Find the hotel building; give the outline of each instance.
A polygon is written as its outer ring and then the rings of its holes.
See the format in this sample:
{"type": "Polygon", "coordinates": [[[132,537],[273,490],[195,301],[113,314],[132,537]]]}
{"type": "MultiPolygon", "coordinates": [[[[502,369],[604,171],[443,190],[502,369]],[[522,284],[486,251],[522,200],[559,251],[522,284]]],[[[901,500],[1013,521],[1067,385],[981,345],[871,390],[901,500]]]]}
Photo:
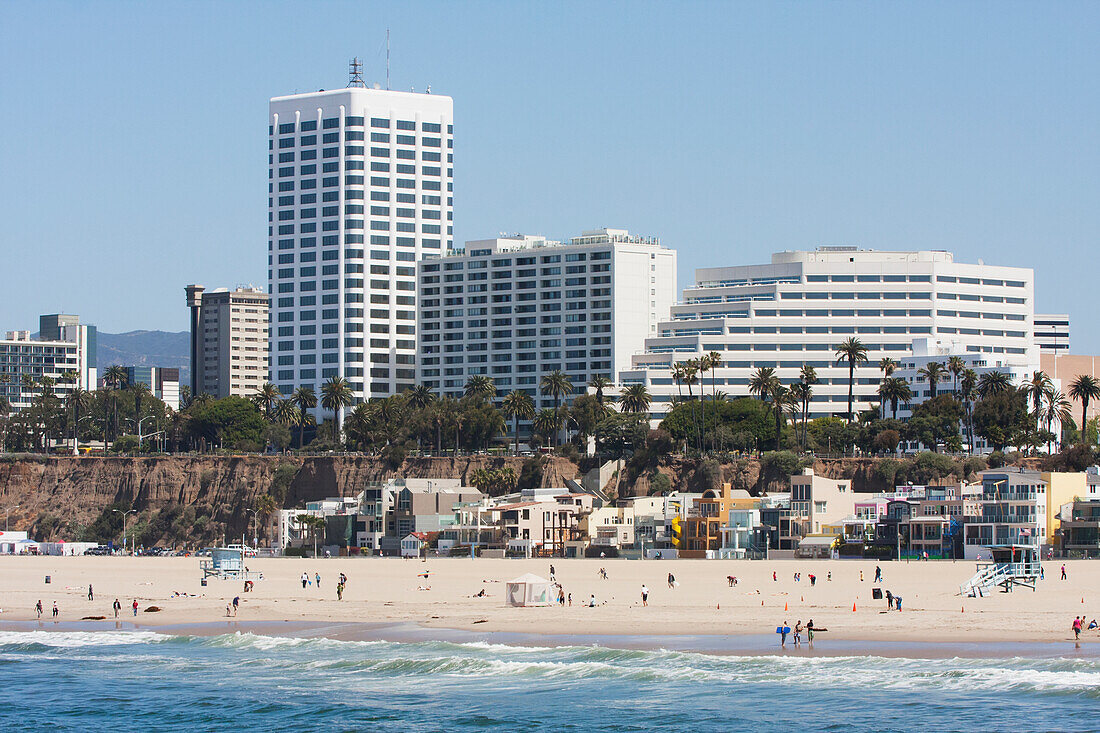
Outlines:
{"type": "Polygon", "coordinates": [[[79,316],[62,314],[40,315],[39,335],[33,339],[29,331],[10,331],[0,342],[0,397],[7,400],[13,413],[31,406],[36,395],[41,393],[41,379],[47,378],[53,381],[52,391],[63,400],[75,387],[86,390],[95,389],[97,375],[96,362],[97,331],[95,326],[79,323],[79,316]],[[29,378],[35,385],[28,387],[23,384],[29,378]],[[72,380],[67,378],[70,374],[76,377],[72,380]]]}
{"type": "Polygon", "coordinates": [[[418,265],[420,338],[418,359],[419,381],[443,395],[461,397],[467,378],[478,374],[492,378],[500,395],[517,389],[529,393],[538,407],[553,407],[554,398],[537,392],[541,376],[558,369],[564,372],[579,392],[597,374],[613,381],[620,370],[629,367],[631,356],[642,349],[648,337],[656,335],[659,322],[667,318],[676,296],[676,251],[661,246],[658,239],[633,235],[622,229],[591,230],[564,243],[523,235],[467,242],[466,250],[424,260],[418,265]]]}
{"type": "Polygon", "coordinates": [[[271,379],[285,396],[301,385],[319,390],[324,381],[336,375],[347,379],[357,402],[401,392],[416,384],[416,263],[424,254],[445,252],[452,242],[453,104],[449,96],[353,87],[271,98],[269,102],[269,277],[271,298],[271,379]]]}
{"type": "Polygon", "coordinates": [[[1070,346],[1070,320],[1068,314],[1034,314],[1034,334],[1035,342],[1043,353],[1058,354],[1068,354],[1070,346]]]}
{"type": "Polygon", "coordinates": [[[206,393],[218,399],[231,395],[251,397],[268,379],[268,355],[269,295],[255,287],[240,287],[231,291],[222,287],[208,292],[200,285],[190,285],[185,288],[188,306],[191,310],[191,394],[195,396],[206,393]]]}
{"type": "Polygon", "coordinates": [[[942,251],[886,252],[844,247],[823,247],[816,250],[774,253],[770,264],[696,270],[696,285],[684,291],[683,302],[672,307],[671,319],[660,324],[656,336],[646,339],[645,352],[633,356],[631,367],[619,372],[621,384],[645,383],[653,395],[653,418],[663,418],[678,390],[669,370],[674,363],[717,351],[722,364],[704,380],[731,397],[747,396],[749,379],[756,368],[771,367],[785,384],[796,382],[802,365],[815,367],[818,379],[810,406],[810,417],[843,416],[847,413],[848,367],[835,359],[836,346],[853,336],[868,348],[868,362],[856,368],[855,411],[877,404],[878,361],[885,356],[900,361],[910,353],[914,339],[933,338],[959,342],[966,353],[987,355],[992,359],[1026,356],[1033,344],[1033,273],[1030,269],[957,263],[951,253],[942,251]]]}

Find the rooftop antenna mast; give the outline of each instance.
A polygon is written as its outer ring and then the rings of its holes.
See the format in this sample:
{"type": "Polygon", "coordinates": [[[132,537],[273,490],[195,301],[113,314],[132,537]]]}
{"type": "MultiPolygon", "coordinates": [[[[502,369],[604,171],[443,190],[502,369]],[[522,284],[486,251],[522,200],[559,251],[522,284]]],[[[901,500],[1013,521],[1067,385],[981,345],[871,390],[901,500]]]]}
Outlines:
{"type": "Polygon", "coordinates": [[[361,74],[361,70],[362,64],[356,56],[349,64],[349,71],[350,77],[348,85],[348,88],[354,87],[365,88],[366,86],[361,74]]]}
{"type": "Polygon", "coordinates": [[[390,30],[387,28],[386,43],[386,89],[390,91],[390,30]]]}

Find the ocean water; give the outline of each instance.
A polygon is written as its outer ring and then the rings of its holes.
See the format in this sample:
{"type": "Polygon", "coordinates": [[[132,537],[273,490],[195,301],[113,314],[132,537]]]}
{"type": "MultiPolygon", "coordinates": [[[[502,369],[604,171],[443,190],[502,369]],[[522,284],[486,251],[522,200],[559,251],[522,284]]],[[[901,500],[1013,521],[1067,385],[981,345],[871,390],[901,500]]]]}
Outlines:
{"type": "Polygon", "coordinates": [[[356,641],[273,637],[247,633],[203,637],[138,631],[104,632],[0,631],[0,730],[127,730],[194,731],[256,730],[393,731],[514,731],[530,728],[558,731],[896,730],[977,731],[1100,730],[1100,660],[1094,658],[899,658],[868,656],[727,656],[678,651],[640,651],[591,646],[535,647],[487,643],[356,641]]]}

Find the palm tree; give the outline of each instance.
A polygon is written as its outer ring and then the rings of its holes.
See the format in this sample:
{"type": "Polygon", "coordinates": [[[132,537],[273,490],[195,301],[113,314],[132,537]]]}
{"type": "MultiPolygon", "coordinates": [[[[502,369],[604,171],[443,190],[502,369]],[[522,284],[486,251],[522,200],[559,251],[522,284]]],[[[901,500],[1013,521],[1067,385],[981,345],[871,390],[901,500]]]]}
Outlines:
{"type": "Polygon", "coordinates": [[[812,398],[813,388],[819,381],[814,367],[805,363],[801,368],[799,380],[803,387],[800,391],[802,400],[802,445],[805,446],[807,438],[808,416],[808,412],[809,404],[812,398]]]}
{"type": "Polygon", "coordinates": [[[917,374],[927,379],[930,386],[930,398],[934,399],[937,395],[938,389],[938,383],[942,378],[944,370],[944,365],[938,362],[930,362],[924,367],[918,370],[917,374]]]}
{"type": "Polygon", "coordinates": [[[11,408],[9,400],[4,397],[0,397],[0,418],[3,418],[3,425],[0,429],[0,453],[5,452],[6,444],[8,417],[10,416],[11,408]]]}
{"type": "Polygon", "coordinates": [[[279,390],[273,383],[266,382],[253,394],[251,399],[256,405],[264,410],[265,417],[268,421],[272,421],[272,416],[274,405],[281,397],[279,390]]]}
{"type": "Polygon", "coordinates": [[[692,385],[697,382],[697,376],[699,372],[699,362],[693,359],[679,363],[680,369],[679,381],[688,386],[690,412],[693,428],[696,435],[696,444],[701,453],[701,433],[694,403],[694,397],[692,389],[692,385]]]}
{"type": "Polygon", "coordinates": [[[759,367],[750,377],[748,387],[750,394],[757,395],[760,400],[766,403],[776,380],[775,369],[770,367],[759,367]]]}
{"type": "Polygon", "coordinates": [[[893,418],[897,420],[897,411],[899,402],[908,403],[912,397],[912,391],[908,384],[903,378],[897,377],[889,377],[880,385],[879,390],[880,399],[883,403],[890,402],[892,411],[893,418]]]}
{"type": "MultiPolygon", "coordinates": [[[[699,359],[700,368],[701,372],[710,372],[712,389],[712,405],[715,418],[715,427],[717,427],[717,408],[716,401],[717,395],[715,373],[716,369],[722,364],[722,358],[720,353],[713,351],[703,355],[699,359]]],[[[704,425],[705,423],[705,407],[704,409],[704,425]]]]}
{"type": "Polygon", "coordinates": [[[957,393],[957,397],[962,401],[966,418],[967,438],[969,447],[971,454],[973,451],[973,434],[972,413],[973,403],[977,393],[978,375],[973,369],[967,368],[962,372],[960,384],[957,393]]]}
{"type": "Polygon", "coordinates": [[[622,411],[628,413],[648,413],[651,402],[651,396],[644,384],[634,384],[625,388],[622,392],[620,400],[622,411]]]}
{"type": "Polygon", "coordinates": [[[1100,399],[1100,381],[1090,375],[1079,375],[1071,384],[1069,393],[1070,397],[1082,403],[1081,435],[1081,443],[1085,443],[1085,427],[1087,423],[1087,411],[1089,402],[1095,399],[1100,399]]]}
{"type": "Polygon", "coordinates": [[[73,425],[74,455],[77,450],[79,443],[79,430],[80,414],[89,406],[91,394],[87,391],[79,388],[74,388],[68,395],[66,400],[69,408],[73,411],[73,425]]]}
{"type": "Polygon", "coordinates": [[[417,385],[408,389],[405,393],[407,401],[410,407],[418,410],[426,407],[436,400],[436,395],[430,388],[425,385],[417,385]]]}
{"type": "Polygon", "coordinates": [[[789,388],[790,403],[795,409],[791,410],[791,420],[795,433],[796,441],[800,447],[803,447],[801,435],[798,426],[798,420],[802,414],[802,407],[808,398],[807,393],[811,388],[801,380],[792,384],[789,388]]]}
{"type": "Polygon", "coordinates": [[[495,397],[496,393],[496,388],[494,382],[490,377],[482,375],[475,375],[469,377],[466,383],[464,393],[465,396],[488,401],[495,397]]]}
{"type": "Polygon", "coordinates": [[[532,399],[525,391],[514,390],[505,397],[502,402],[502,409],[505,416],[513,420],[515,447],[515,455],[519,455],[519,442],[518,423],[520,419],[528,420],[535,415],[535,407],[532,399]]]}
{"type": "Polygon", "coordinates": [[[836,348],[835,355],[838,363],[847,361],[849,369],[848,419],[849,424],[853,421],[854,415],[853,411],[854,393],[854,373],[857,365],[867,361],[867,349],[856,337],[850,337],[836,348]]]}
{"type": "Polygon", "coordinates": [[[278,399],[275,403],[274,407],[271,412],[271,417],[273,421],[279,424],[290,426],[298,425],[301,419],[301,414],[290,400],[278,399]]]}
{"type": "Polygon", "coordinates": [[[611,381],[602,375],[594,375],[589,381],[587,387],[594,389],[597,400],[601,405],[604,404],[604,390],[613,386],[611,381]]]}
{"type": "Polygon", "coordinates": [[[977,390],[980,399],[985,399],[992,395],[1001,393],[1009,390],[1012,385],[1010,376],[1006,372],[996,371],[990,371],[982,374],[979,379],[977,390]]]}
{"type": "Polygon", "coordinates": [[[532,426],[539,434],[547,436],[549,442],[549,437],[557,433],[561,427],[562,421],[560,412],[554,409],[544,408],[535,415],[532,422],[532,426]]]}
{"type": "Polygon", "coordinates": [[[953,391],[957,393],[959,387],[958,383],[959,377],[966,369],[965,361],[962,356],[955,355],[948,358],[946,366],[948,372],[952,374],[953,380],[953,391]]]}
{"type": "MultiPolygon", "coordinates": [[[[540,388],[544,394],[548,394],[554,397],[555,401],[555,411],[560,413],[561,402],[562,398],[573,393],[573,386],[567,375],[566,375],[559,370],[555,370],[541,377],[540,384],[540,388]]],[[[560,421],[563,425],[565,421],[560,421]]]]}
{"type": "MultiPolygon", "coordinates": [[[[117,397],[114,393],[114,391],[122,388],[128,381],[128,373],[126,369],[120,365],[112,365],[105,370],[103,380],[105,385],[109,388],[112,400],[113,412],[113,434],[117,439],[118,425],[118,408],[117,397]]],[[[106,448],[108,433],[105,414],[104,448],[106,448]]]]}
{"type": "Polygon", "coordinates": [[[297,423],[299,430],[299,451],[303,446],[304,429],[310,422],[308,417],[306,411],[317,407],[317,397],[312,387],[308,386],[299,386],[292,394],[289,400],[299,410],[299,419],[297,423]]]}
{"type": "MultiPolygon", "coordinates": [[[[1051,433],[1052,422],[1056,420],[1063,426],[1069,424],[1072,419],[1071,404],[1062,392],[1053,388],[1043,394],[1043,401],[1039,411],[1045,423],[1047,434],[1051,433]]],[[[1052,446],[1048,441],[1048,453],[1053,453],[1052,446]]]]}
{"type": "Polygon", "coordinates": [[[267,531],[270,521],[270,516],[275,510],[279,508],[277,503],[274,498],[269,494],[263,494],[255,500],[254,508],[258,516],[263,516],[264,520],[263,524],[265,531],[265,542],[267,539],[267,531]]]}
{"type": "Polygon", "coordinates": [[[339,444],[343,438],[340,423],[340,412],[343,408],[351,405],[354,400],[354,395],[346,379],[338,376],[333,376],[322,385],[321,392],[321,406],[325,409],[332,410],[334,415],[334,422],[333,439],[335,443],[339,444]]]}
{"type": "Polygon", "coordinates": [[[772,408],[774,413],[776,433],[774,448],[777,452],[780,448],[780,442],[783,410],[785,406],[794,403],[790,390],[786,387],[776,378],[771,390],[772,408]]]}
{"type": "Polygon", "coordinates": [[[1054,391],[1053,381],[1042,370],[1033,372],[1032,376],[1023,386],[1024,392],[1031,402],[1033,415],[1035,419],[1035,428],[1038,433],[1041,424],[1044,400],[1048,394],[1054,391]]]}
{"type": "MultiPolygon", "coordinates": [[[[887,356],[880,359],[878,366],[883,375],[880,384],[880,395],[881,393],[881,383],[891,376],[897,367],[897,363],[892,358],[887,356]]],[[[880,400],[880,407],[881,417],[885,420],[885,403],[880,400]]]]}

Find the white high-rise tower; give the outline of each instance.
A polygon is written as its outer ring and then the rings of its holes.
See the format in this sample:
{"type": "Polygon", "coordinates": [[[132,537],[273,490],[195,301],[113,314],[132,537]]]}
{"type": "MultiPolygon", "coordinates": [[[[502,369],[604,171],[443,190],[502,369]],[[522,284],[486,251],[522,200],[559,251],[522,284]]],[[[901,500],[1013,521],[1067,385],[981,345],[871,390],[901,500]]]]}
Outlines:
{"type": "Polygon", "coordinates": [[[450,97],[424,93],[400,92],[354,86],[344,89],[272,98],[269,109],[269,213],[270,351],[272,380],[285,396],[301,385],[320,391],[321,384],[333,375],[347,378],[357,401],[398,393],[416,383],[416,296],[415,264],[425,253],[438,254],[452,246],[453,103],[450,97]]]}

